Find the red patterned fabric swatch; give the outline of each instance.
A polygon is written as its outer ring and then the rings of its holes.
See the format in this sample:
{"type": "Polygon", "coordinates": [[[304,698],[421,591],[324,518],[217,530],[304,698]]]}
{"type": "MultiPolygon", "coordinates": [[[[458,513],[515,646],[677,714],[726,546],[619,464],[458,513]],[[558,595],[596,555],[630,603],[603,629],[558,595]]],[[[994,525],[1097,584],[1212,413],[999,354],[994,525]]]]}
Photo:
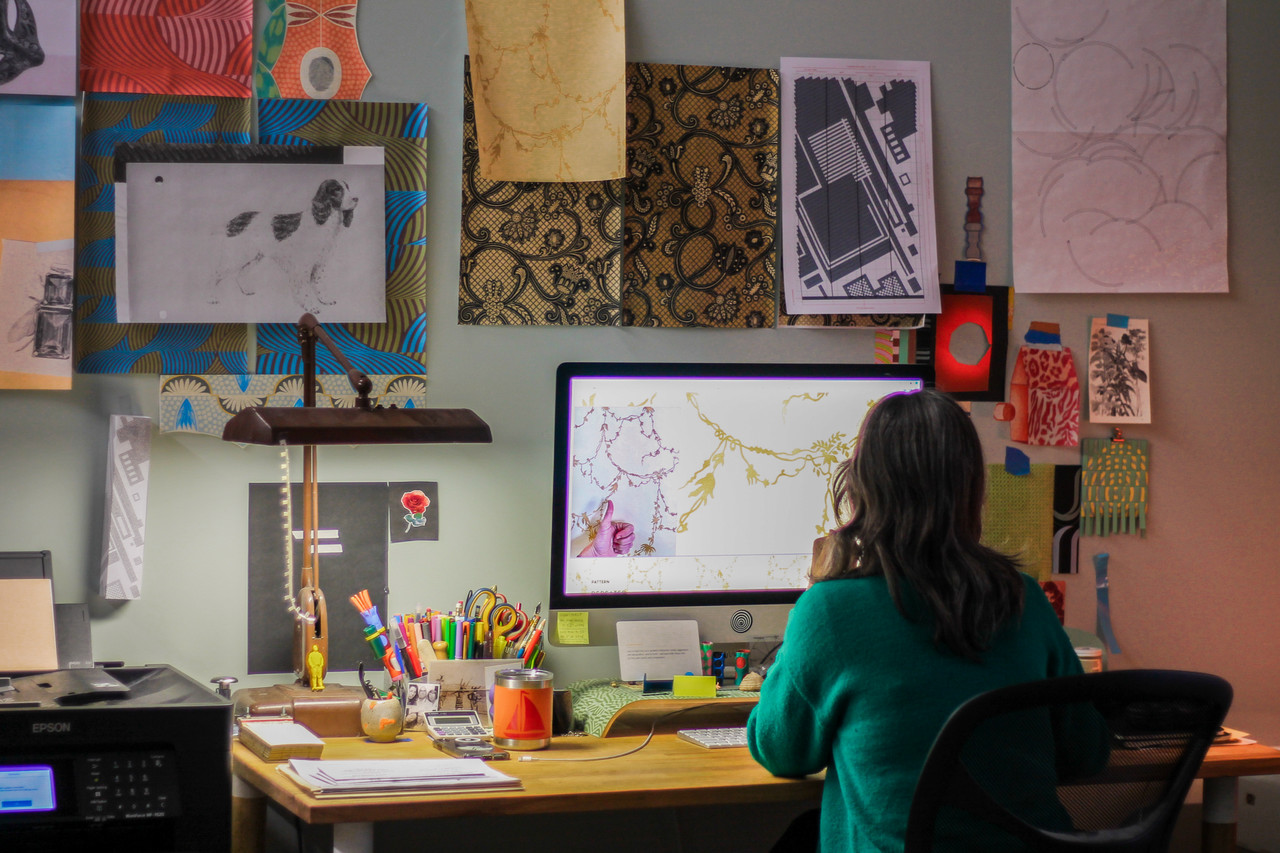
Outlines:
{"type": "Polygon", "coordinates": [[[83,0],[81,14],[81,46],[80,69],[81,88],[85,91],[233,97],[249,97],[252,66],[252,0],[83,0]]]}
{"type": "Polygon", "coordinates": [[[1011,401],[1017,409],[1011,428],[1011,440],[1038,446],[1078,446],[1081,399],[1078,379],[1070,349],[1054,350],[1025,346],[1020,349],[1011,385],[1011,401]]]}

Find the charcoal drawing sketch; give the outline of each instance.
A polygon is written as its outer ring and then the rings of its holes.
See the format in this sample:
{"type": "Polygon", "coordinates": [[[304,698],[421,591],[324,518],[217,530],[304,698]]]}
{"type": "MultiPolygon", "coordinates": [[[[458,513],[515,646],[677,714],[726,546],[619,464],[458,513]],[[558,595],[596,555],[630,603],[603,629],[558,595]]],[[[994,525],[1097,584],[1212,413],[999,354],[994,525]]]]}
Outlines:
{"type": "Polygon", "coordinates": [[[1011,51],[1014,272],[1017,288],[1030,292],[1226,292],[1227,209],[1226,202],[1227,82],[1225,0],[1098,0],[1066,4],[1049,0],[1017,0],[1012,5],[1011,51]]]}
{"type": "Polygon", "coordinates": [[[74,287],[72,273],[74,251],[71,240],[32,242],[6,239],[0,242],[0,388],[70,389],[71,379],[71,355],[73,340],[74,287]]]}
{"type": "Polygon", "coordinates": [[[386,211],[382,163],[167,163],[129,162],[124,183],[117,182],[117,318],[122,322],[294,322],[307,311],[326,322],[386,322],[386,211]]]}
{"type": "Polygon", "coordinates": [[[39,66],[45,61],[45,53],[39,41],[35,14],[27,0],[0,0],[0,84],[8,83],[29,69],[39,66]],[[15,23],[10,25],[11,17],[15,23]]]}
{"type": "Polygon", "coordinates": [[[291,288],[293,297],[305,310],[317,315],[336,302],[336,295],[323,293],[330,256],[353,220],[359,200],[345,181],[329,177],[320,183],[308,209],[274,214],[253,210],[236,213],[214,237],[219,243],[220,261],[214,270],[212,304],[217,304],[223,288],[235,286],[246,296],[253,296],[259,287],[272,285],[282,280],[291,288]]]}
{"type": "Polygon", "coordinates": [[[77,55],[77,26],[80,0],[0,0],[0,96],[15,95],[46,95],[71,97],[77,93],[78,70],[77,55]]]}
{"type": "Polygon", "coordinates": [[[40,288],[34,288],[38,294],[26,294],[31,307],[11,325],[7,337],[8,342],[17,344],[14,352],[30,351],[30,355],[35,358],[69,359],[71,351],[72,312],[73,308],[72,284],[73,280],[70,268],[52,264],[43,276],[43,295],[38,295],[40,288]]]}

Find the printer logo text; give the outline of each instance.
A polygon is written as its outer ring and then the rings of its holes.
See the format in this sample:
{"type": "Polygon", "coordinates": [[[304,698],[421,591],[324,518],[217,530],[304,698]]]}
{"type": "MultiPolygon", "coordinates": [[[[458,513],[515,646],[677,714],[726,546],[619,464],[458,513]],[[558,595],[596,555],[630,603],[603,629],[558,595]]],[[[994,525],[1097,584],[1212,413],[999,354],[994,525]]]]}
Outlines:
{"type": "Polygon", "coordinates": [[[69,733],[72,727],[70,722],[62,721],[64,722],[38,722],[32,724],[32,734],[69,733]]]}

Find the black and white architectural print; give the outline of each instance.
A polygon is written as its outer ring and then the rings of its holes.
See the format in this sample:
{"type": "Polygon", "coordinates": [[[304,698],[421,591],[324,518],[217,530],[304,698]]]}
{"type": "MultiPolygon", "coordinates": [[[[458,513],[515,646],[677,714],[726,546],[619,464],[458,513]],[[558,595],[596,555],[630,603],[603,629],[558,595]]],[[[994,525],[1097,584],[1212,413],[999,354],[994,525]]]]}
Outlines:
{"type": "Polygon", "coordinates": [[[110,420],[107,484],[100,583],[100,594],[106,599],[131,600],[141,597],[143,576],[145,533],[151,445],[151,419],[143,416],[111,415],[110,420]]]}
{"type": "Polygon", "coordinates": [[[385,202],[382,161],[375,163],[129,163],[123,198],[117,181],[117,317],[122,322],[294,322],[307,311],[326,322],[386,322],[385,202]]]}
{"type": "Polygon", "coordinates": [[[933,199],[929,63],[784,58],[780,67],[783,91],[782,226],[787,307],[794,313],[825,314],[938,313],[940,304],[933,199]]]}

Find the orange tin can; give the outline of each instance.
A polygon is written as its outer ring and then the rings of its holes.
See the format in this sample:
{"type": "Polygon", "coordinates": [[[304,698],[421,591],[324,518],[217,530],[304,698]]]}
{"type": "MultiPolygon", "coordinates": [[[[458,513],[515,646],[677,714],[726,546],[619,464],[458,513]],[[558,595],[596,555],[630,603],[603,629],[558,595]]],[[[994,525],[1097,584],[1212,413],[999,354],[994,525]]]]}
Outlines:
{"type": "Polygon", "coordinates": [[[553,696],[553,673],[543,669],[505,669],[495,673],[492,713],[493,740],[495,744],[514,750],[534,750],[548,747],[551,741],[553,696]]]}

